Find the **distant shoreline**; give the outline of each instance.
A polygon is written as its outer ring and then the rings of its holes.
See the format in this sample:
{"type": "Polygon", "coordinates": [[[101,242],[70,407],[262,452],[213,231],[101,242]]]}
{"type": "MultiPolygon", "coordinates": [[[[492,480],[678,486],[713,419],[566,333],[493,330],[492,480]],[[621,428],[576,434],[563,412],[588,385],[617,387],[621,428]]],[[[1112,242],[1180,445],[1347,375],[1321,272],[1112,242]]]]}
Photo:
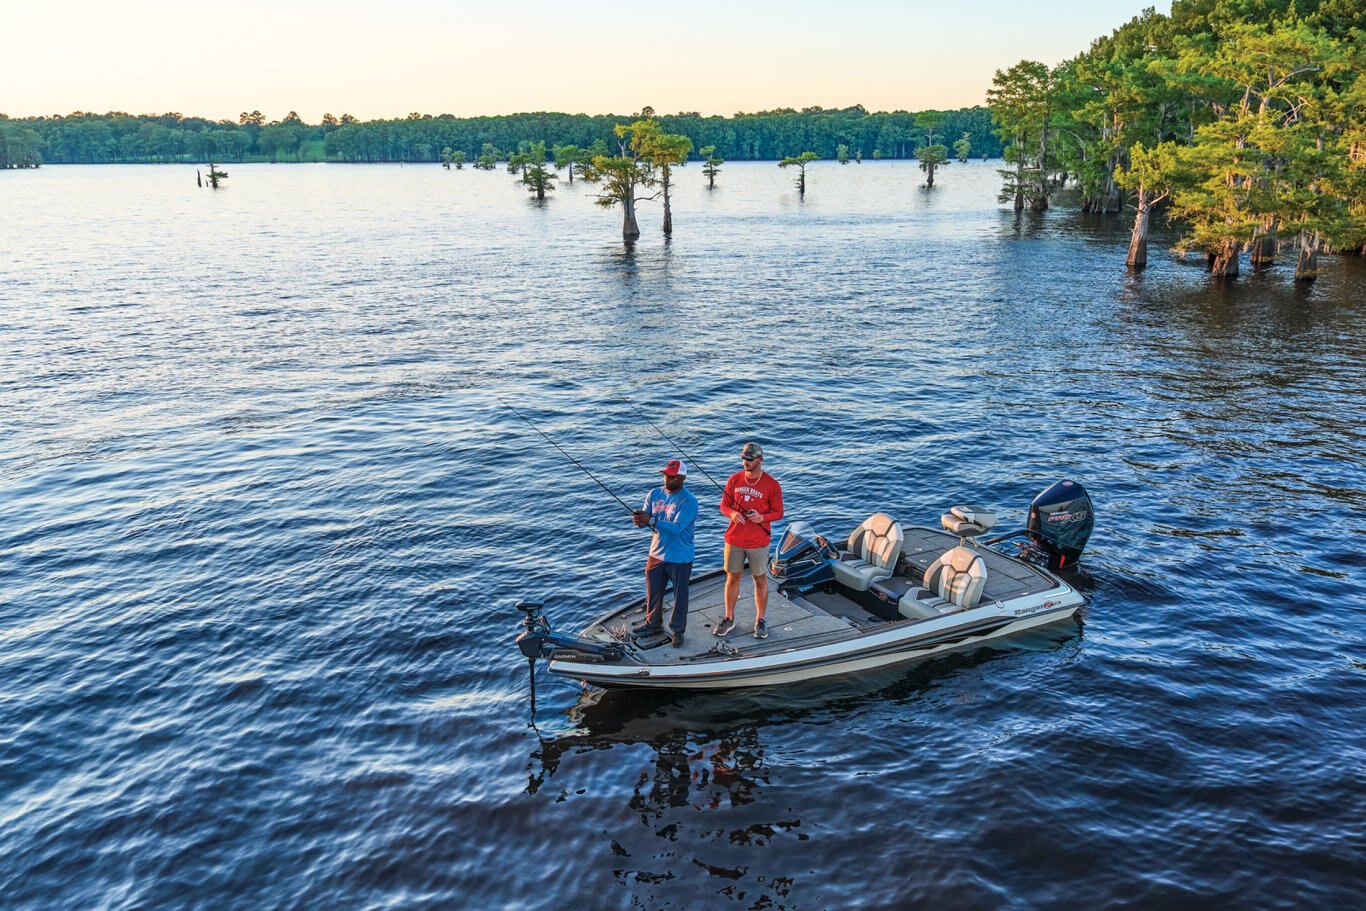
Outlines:
{"type": "MultiPolygon", "coordinates": [[[[401,120],[368,121],[325,115],[321,124],[307,124],[292,111],[279,121],[268,121],[260,111],[243,112],[237,121],[215,121],[173,113],[158,115],[77,112],[61,116],[0,120],[0,150],[9,149],[10,159],[0,165],[223,162],[440,162],[447,149],[471,162],[491,152],[498,161],[543,142],[549,151],[559,146],[616,153],[616,128],[637,116],[538,113],[465,118],[413,115],[401,120]]],[[[703,148],[712,148],[715,156],[728,161],[775,161],[809,152],[827,160],[846,154],[850,159],[911,159],[929,135],[949,144],[968,139],[971,158],[1000,157],[1003,149],[989,108],[980,106],[943,112],[871,112],[856,106],[838,110],[790,109],[722,117],[644,114],[657,120],[665,132],[688,137],[697,158],[703,148]]]]}

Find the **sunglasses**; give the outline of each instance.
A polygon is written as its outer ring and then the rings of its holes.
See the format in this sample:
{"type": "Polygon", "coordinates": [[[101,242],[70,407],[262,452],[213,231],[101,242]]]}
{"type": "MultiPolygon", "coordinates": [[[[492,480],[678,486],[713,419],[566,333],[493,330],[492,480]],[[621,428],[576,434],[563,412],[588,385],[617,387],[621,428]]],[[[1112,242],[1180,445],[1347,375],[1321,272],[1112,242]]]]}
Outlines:
{"type": "Polygon", "coordinates": [[[755,461],[760,459],[762,457],[757,455],[749,456],[742,455],[742,462],[750,462],[755,461]]]}

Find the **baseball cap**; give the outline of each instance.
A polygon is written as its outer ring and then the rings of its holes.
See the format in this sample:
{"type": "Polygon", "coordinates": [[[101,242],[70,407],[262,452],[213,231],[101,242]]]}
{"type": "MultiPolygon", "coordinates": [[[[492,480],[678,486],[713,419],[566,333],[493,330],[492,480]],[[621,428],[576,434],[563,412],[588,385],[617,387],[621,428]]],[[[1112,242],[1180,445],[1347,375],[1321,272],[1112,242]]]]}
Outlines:
{"type": "Polygon", "coordinates": [[[686,467],[679,459],[672,459],[658,472],[668,477],[687,476],[687,471],[686,467]]]}
{"type": "Polygon", "coordinates": [[[764,454],[762,447],[756,442],[747,442],[742,449],[742,456],[747,458],[758,457],[762,457],[764,454]]]}

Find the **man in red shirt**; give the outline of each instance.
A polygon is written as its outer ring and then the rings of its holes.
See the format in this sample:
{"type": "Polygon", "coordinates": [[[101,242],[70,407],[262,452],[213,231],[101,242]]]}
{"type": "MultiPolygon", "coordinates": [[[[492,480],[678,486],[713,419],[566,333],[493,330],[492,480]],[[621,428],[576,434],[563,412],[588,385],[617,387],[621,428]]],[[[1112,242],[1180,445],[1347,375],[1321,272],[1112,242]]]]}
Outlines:
{"type": "Polygon", "coordinates": [[[731,521],[724,535],[724,566],[727,576],[724,593],[726,615],[713,630],[715,636],[725,636],[733,629],[735,606],[739,595],[742,572],[747,561],[754,581],[756,613],[754,636],[761,639],[768,635],[765,617],[768,593],[767,565],[771,538],[771,523],[784,517],[780,484],[763,470],[764,449],[756,442],[748,442],[742,449],[742,470],[731,475],[726,484],[719,506],[720,512],[731,521]]]}

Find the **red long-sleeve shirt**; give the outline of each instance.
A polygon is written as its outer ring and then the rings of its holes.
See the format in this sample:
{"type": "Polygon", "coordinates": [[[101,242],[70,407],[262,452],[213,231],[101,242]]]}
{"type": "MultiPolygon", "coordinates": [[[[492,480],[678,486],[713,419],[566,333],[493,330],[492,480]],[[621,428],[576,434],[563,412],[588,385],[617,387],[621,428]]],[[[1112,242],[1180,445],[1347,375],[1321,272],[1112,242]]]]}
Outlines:
{"type": "Polygon", "coordinates": [[[756,482],[748,481],[743,470],[735,473],[729,477],[719,504],[719,511],[729,518],[736,509],[746,514],[749,510],[756,510],[761,516],[761,521],[757,523],[747,521],[743,524],[732,521],[725,532],[724,540],[734,547],[747,548],[768,548],[771,538],[771,523],[782,518],[784,514],[781,487],[774,477],[764,472],[756,482]]]}

